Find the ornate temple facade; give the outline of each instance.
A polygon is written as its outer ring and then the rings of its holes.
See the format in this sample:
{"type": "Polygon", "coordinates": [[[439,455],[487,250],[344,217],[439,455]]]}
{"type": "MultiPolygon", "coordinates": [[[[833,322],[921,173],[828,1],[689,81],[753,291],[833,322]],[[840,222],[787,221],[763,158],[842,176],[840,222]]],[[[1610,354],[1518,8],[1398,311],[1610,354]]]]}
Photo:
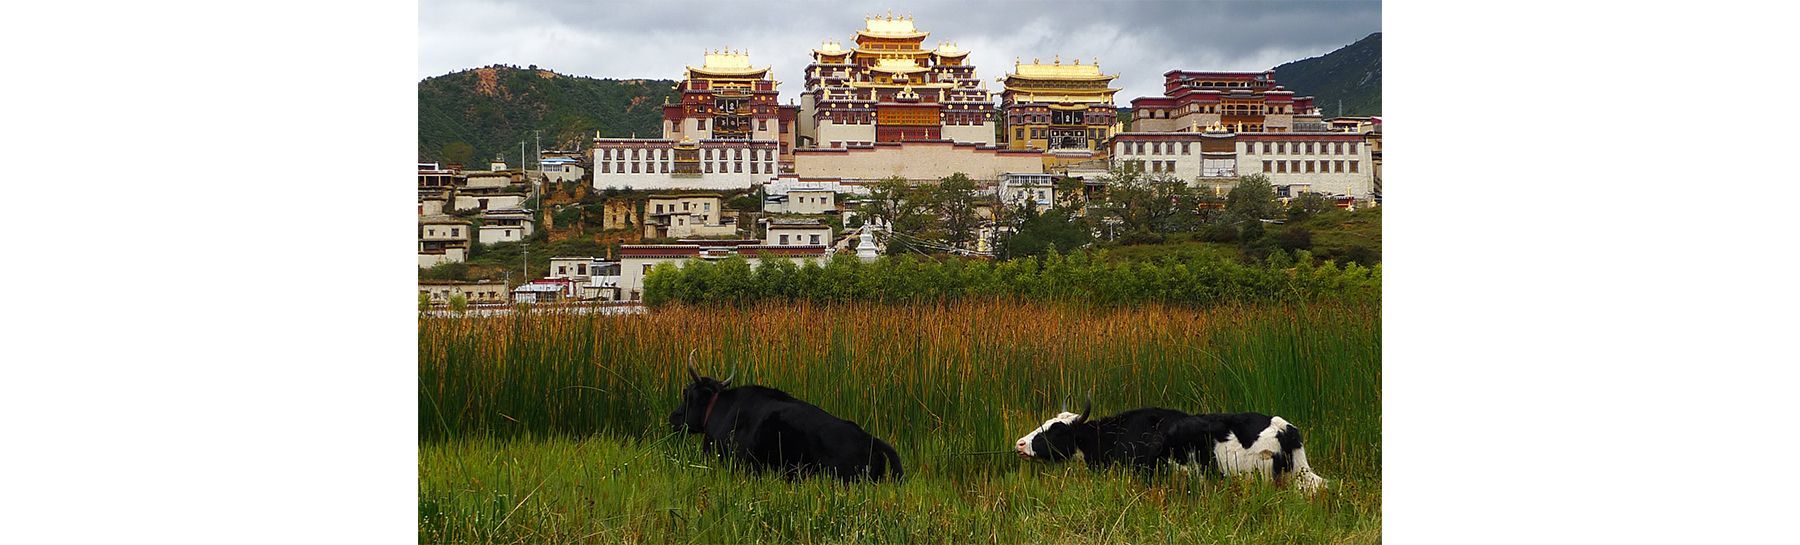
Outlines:
{"type": "Polygon", "coordinates": [[[865,17],[865,27],[858,31],[852,48],[828,39],[812,51],[812,62],[805,70],[805,89],[799,106],[797,138],[800,146],[831,148],[887,142],[948,140],[960,143],[993,144],[995,123],[991,96],[967,60],[969,52],[947,42],[928,50],[922,45],[929,33],[917,29],[911,17],[888,16],[865,17]]]}
{"type": "Polygon", "coordinates": [[[1218,125],[1227,127],[1236,132],[1266,132],[1321,131],[1325,128],[1295,125],[1318,120],[1312,97],[1300,97],[1276,84],[1274,72],[1208,72],[1173,70],[1165,73],[1165,95],[1161,97],[1142,97],[1132,101],[1132,132],[1191,132],[1218,125]]]}
{"type": "Polygon", "coordinates": [[[1003,78],[1005,88],[1001,96],[1000,111],[1004,124],[1003,138],[1010,149],[1036,149],[1052,153],[1069,152],[1075,155],[1106,154],[1106,144],[1116,131],[1118,118],[1113,95],[1120,90],[1109,85],[1117,76],[1102,73],[1097,63],[1083,64],[1078,60],[1069,64],[1061,63],[1059,57],[1046,65],[1035,59],[1029,64],[1016,64],[1014,71],[1003,78]]]}
{"type": "Polygon", "coordinates": [[[675,88],[680,94],[680,103],[664,105],[663,138],[674,140],[775,140],[780,131],[779,123],[777,82],[772,78],[768,67],[752,67],[746,53],[734,51],[708,51],[701,67],[688,66],[683,79],[675,88]]]}
{"type": "Polygon", "coordinates": [[[664,104],[662,138],[594,138],[591,158],[595,188],[672,189],[741,189],[770,180],[785,172],[792,172],[797,107],[778,104],[778,82],[771,77],[769,67],[753,67],[747,54],[739,51],[708,51],[701,67],[687,66],[683,80],[674,88],[681,95],[678,103],[664,104]]]}

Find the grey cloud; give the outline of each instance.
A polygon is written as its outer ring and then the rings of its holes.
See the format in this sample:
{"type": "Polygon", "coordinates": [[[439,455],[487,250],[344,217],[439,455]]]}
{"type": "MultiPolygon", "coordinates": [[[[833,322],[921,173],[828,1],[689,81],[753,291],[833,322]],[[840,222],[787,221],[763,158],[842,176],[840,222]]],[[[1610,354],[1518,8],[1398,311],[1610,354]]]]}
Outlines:
{"type": "Polygon", "coordinates": [[[570,74],[596,77],[677,79],[686,65],[699,65],[703,50],[728,47],[748,50],[754,63],[773,67],[785,100],[797,97],[810,50],[826,37],[849,43],[866,14],[912,14],[919,29],[931,32],[927,45],[953,40],[969,51],[980,75],[990,82],[1009,71],[1015,58],[1049,60],[1060,53],[1064,61],[1100,59],[1103,70],[1121,76],[1115,82],[1121,106],[1134,97],[1161,94],[1161,74],[1172,69],[1259,70],[1292,60],[1323,54],[1380,30],[1380,1],[1190,1],[1136,0],[1100,1],[932,1],[885,4],[807,0],[767,1],[424,0],[420,3],[418,76],[422,78],[494,63],[538,66],[570,74]]]}

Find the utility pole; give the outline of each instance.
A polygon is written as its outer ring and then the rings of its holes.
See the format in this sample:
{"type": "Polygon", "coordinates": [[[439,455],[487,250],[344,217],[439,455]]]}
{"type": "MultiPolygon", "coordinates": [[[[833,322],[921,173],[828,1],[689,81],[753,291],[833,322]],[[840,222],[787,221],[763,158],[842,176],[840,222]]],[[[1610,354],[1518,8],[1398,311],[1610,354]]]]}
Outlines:
{"type": "Polygon", "coordinates": [[[537,166],[537,170],[541,172],[541,158],[542,150],[541,145],[540,130],[533,129],[534,143],[534,147],[536,152],[536,156],[533,164],[537,166]]]}

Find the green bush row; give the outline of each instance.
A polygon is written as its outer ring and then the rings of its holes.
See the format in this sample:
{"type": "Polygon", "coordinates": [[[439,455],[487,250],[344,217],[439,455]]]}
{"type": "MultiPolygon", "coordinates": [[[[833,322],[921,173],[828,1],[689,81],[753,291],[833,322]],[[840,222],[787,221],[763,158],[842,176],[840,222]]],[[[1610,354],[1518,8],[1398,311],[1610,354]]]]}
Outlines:
{"type": "Polygon", "coordinates": [[[771,301],[919,303],[995,297],[1032,301],[1104,304],[1157,303],[1202,305],[1328,301],[1379,303],[1381,268],[1314,260],[1307,251],[1296,252],[1297,258],[1276,258],[1263,265],[1248,265],[1227,259],[1197,256],[1148,262],[1109,262],[1102,253],[1075,252],[1064,256],[1053,251],[1041,258],[992,261],[948,257],[919,259],[909,255],[887,256],[865,263],[846,253],[837,254],[823,264],[772,258],[755,267],[740,255],[714,262],[694,260],[682,265],[660,263],[645,279],[645,302],[653,307],[671,302],[690,304],[744,304],[771,301]]]}

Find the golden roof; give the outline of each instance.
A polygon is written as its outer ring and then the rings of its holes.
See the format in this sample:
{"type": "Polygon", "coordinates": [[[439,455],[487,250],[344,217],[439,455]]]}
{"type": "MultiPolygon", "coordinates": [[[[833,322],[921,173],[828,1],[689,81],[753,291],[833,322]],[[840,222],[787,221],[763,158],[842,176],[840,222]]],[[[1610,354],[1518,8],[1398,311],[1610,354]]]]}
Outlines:
{"type": "Polygon", "coordinates": [[[1085,65],[1076,59],[1075,63],[1066,65],[1060,63],[1059,55],[1052,64],[1043,64],[1036,59],[1031,64],[1023,64],[1015,63],[1015,71],[1007,76],[1012,77],[1043,79],[1109,81],[1117,77],[1117,75],[1107,75],[1102,73],[1097,62],[1085,65]]]}
{"type": "Polygon", "coordinates": [[[827,39],[821,43],[819,47],[814,49],[815,52],[826,55],[840,55],[850,52],[844,49],[840,43],[834,40],[827,39]]]}
{"type": "Polygon", "coordinates": [[[894,17],[891,13],[885,16],[870,16],[865,18],[865,29],[859,30],[859,34],[873,37],[894,38],[921,38],[926,36],[930,33],[918,31],[911,16],[894,17]]]}
{"type": "Polygon", "coordinates": [[[946,42],[941,44],[932,52],[942,57],[957,57],[967,55],[969,51],[961,49],[953,43],[946,42]]]}
{"type": "Polygon", "coordinates": [[[686,68],[691,72],[696,72],[711,75],[734,76],[744,76],[757,75],[767,71],[768,67],[759,68],[751,66],[747,52],[728,50],[706,51],[703,66],[698,68],[690,66],[686,68]]]}

